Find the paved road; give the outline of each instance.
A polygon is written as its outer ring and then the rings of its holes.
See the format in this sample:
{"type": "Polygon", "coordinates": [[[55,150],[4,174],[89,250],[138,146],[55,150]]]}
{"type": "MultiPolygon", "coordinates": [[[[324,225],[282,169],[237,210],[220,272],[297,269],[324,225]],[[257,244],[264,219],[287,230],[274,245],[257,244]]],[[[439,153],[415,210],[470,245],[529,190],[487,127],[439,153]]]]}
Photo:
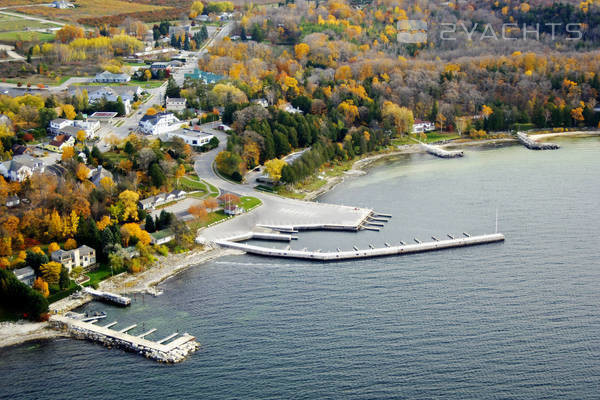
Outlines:
{"type": "Polygon", "coordinates": [[[263,202],[262,206],[250,212],[218,225],[202,230],[199,235],[200,240],[213,241],[245,233],[254,229],[259,225],[284,226],[306,224],[328,224],[357,225],[366,217],[370,210],[348,206],[335,205],[290,199],[254,190],[254,182],[238,184],[222,179],[213,169],[214,160],[219,151],[223,150],[226,146],[227,134],[222,131],[211,129],[219,123],[203,125],[203,130],[216,135],[220,142],[219,147],[196,157],[194,168],[199,177],[224,191],[232,192],[244,196],[253,196],[258,198],[263,202]]]}

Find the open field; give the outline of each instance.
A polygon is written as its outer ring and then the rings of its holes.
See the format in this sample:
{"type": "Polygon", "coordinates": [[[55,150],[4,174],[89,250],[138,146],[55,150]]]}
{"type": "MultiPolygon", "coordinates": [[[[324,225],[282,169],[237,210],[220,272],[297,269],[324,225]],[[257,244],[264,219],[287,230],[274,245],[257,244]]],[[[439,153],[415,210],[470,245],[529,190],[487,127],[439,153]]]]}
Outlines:
{"type": "Polygon", "coordinates": [[[45,42],[53,41],[55,37],[55,34],[49,33],[30,31],[24,32],[0,32],[0,42],[13,43],[19,41],[34,42],[38,41],[45,42]]]}
{"type": "Polygon", "coordinates": [[[0,32],[9,32],[29,30],[50,28],[59,27],[59,24],[52,24],[38,21],[30,20],[11,15],[0,14],[0,32]]]}
{"type": "MultiPolygon", "coordinates": [[[[72,22],[76,22],[82,18],[90,18],[115,15],[126,13],[145,12],[155,12],[168,7],[157,6],[135,2],[130,2],[118,0],[78,0],[76,3],[79,7],[66,9],[58,9],[44,6],[36,7],[23,7],[15,8],[15,10],[26,14],[46,17],[46,18],[72,22]]],[[[161,18],[157,13],[157,19],[161,18]]]]}

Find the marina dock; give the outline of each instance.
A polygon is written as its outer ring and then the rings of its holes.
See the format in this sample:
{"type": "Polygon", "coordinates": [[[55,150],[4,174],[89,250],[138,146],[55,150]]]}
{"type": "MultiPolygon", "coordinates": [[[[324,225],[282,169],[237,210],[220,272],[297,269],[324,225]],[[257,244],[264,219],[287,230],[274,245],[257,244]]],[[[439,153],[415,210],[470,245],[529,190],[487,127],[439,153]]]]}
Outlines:
{"type": "Polygon", "coordinates": [[[534,150],[553,150],[561,148],[558,144],[550,143],[545,143],[539,142],[523,132],[517,132],[517,138],[523,145],[529,149],[534,150]]]}
{"type": "Polygon", "coordinates": [[[152,329],[137,336],[126,333],[136,327],[137,323],[120,330],[109,329],[109,326],[115,325],[116,321],[106,326],[101,326],[60,315],[53,315],[50,319],[50,325],[56,329],[69,332],[74,338],[80,339],[84,339],[100,343],[108,347],[116,347],[142,355],[147,358],[166,363],[175,363],[183,361],[187,356],[197,350],[200,346],[193,336],[186,333],[183,334],[177,339],[170,342],[168,341],[180,334],[176,333],[172,334],[157,342],[145,339],[144,337],[154,332],[157,329],[152,329]]]}
{"type": "Polygon", "coordinates": [[[399,255],[430,251],[500,242],[505,240],[504,234],[499,233],[470,236],[425,242],[418,241],[416,244],[403,244],[396,246],[387,246],[380,248],[359,249],[354,246],[354,250],[329,252],[300,250],[278,249],[239,243],[229,240],[218,240],[215,243],[221,246],[238,250],[253,254],[265,256],[302,259],[320,261],[336,261],[377,257],[399,255]]]}

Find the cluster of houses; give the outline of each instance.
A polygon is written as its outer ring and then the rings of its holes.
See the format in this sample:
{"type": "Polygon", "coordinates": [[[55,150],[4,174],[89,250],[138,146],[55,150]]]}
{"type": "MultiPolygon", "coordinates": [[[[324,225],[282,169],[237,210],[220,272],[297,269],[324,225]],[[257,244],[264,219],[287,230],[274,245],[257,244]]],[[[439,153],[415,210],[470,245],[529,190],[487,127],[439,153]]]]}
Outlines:
{"type": "Polygon", "coordinates": [[[415,119],[413,125],[412,129],[412,133],[419,133],[430,132],[435,130],[435,124],[431,122],[418,119],[415,119]]]}
{"type": "Polygon", "coordinates": [[[92,106],[102,101],[109,102],[117,102],[120,97],[125,107],[125,114],[129,114],[132,110],[133,103],[141,97],[143,93],[143,91],[140,86],[131,86],[74,86],[69,88],[70,95],[73,96],[86,90],[89,102],[92,106]]]}
{"type": "Polygon", "coordinates": [[[162,193],[158,195],[149,197],[145,199],[139,201],[140,207],[144,210],[150,210],[162,205],[185,198],[187,192],[180,190],[173,190],[172,192],[166,193],[162,193]]]}

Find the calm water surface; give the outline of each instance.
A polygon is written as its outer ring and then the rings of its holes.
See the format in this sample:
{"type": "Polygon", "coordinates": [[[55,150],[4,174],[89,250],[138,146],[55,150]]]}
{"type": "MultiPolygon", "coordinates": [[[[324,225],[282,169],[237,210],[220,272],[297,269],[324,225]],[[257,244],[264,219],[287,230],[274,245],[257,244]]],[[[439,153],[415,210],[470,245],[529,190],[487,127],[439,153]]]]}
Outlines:
{"type": "Polygon", "coordinates": [[[424,155],[412,155],[383,163],[362,177],[350,179],[323,197],[321,201],[367,206],[394,216],[381,232],[341,233],[303,233],[293,247],[327,250],[390,243],[466,231],[473,234],[494,232],[495,214],[499,209],[499,230],[507,236],[506,243],[407,256],[326,264],[243,256],[223,258],[189,270],[165,282],[162,297],[139,296],[128,310],[92,303],[85,308],[105,311],[122,326],[141,323],[132,333],[159,328],[150,338],[159,339],[179,330],[193,333],[204,346],[181,365],[165,366],[119,350],[108,350],[95,344],[67,339],[28,344],[0,350],[0,399],[374,399],[407,398],[482,399],[599,398],[600,388],[600,262],[598,257],[600,216],[600,139],[561,140],[562,150],[551,152],[533,152],[517,146],[468,152],[463,160],[440,160],[424,155]]]}

